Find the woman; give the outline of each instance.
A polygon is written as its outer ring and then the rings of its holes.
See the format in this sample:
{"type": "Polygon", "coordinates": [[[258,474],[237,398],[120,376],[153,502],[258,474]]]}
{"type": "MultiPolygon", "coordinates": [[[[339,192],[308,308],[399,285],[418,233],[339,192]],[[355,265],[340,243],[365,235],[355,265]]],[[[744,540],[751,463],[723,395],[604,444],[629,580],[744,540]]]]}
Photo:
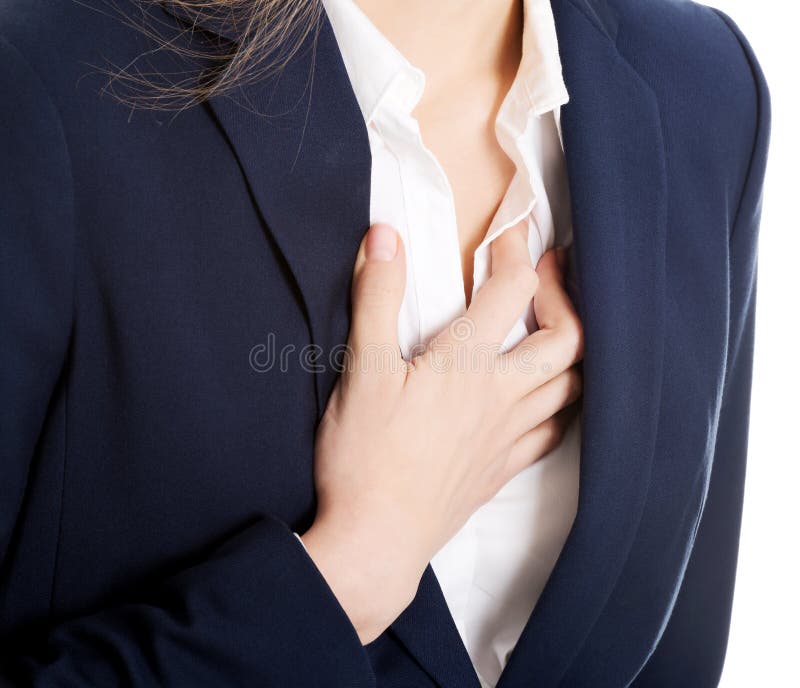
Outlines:
{"type": "Polygon", "coordinates": [[[0,676],[7,685],[178,686],[714,686],[723,663],[733,584],[745,458],[755,290],[755,247],[769,124],[768,90],[750,48],[728,17],[690,2],[587,0],[451,2],[184,0],[102,2],[8,0],[0,8],[3,90],[2,267],[2,512],[0,516],[0,676]]]}

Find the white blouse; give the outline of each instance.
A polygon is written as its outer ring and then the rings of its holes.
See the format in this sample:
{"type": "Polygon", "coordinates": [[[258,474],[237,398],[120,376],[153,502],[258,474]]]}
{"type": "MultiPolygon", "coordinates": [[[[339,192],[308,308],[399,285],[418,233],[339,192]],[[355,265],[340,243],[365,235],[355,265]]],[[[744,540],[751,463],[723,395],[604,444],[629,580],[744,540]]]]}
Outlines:
{"type": "MultiPolygon", "coordinates": [[[[400,347],[405,357],[466,311],[454,196],[446,174],[424,142],[413,111],[425,88],[425,74],[404,58],[352,0],[323,0],[367,127],[372,155],[371,222],[384,221],[401,233],[407,256],[407,285],[399,319],[400,347]]],[[[572,524],[577,508],[580,429],[576,418],[559,447],[522,472],[471,517],[462,529],[437,553],[431,563],[456,626],[484,687],[495,685],[550,574],[572,524]]],[[[474,294],[491,274],[489,242],[520,221],[528,221],[530,254],[534,266],[545,249],[571,242],[568,192],[560,130],[560,106],[569,100],[562,77],[554,23],[549,0],[525,0],[522,57],[519,71],[499,110],[495,126],[498,143],[516,166],[516,172],[480,246],[474,254],[474,294]]],[[[536,327],[531,308],[519,318],[504,344],[510,348],[536,327]]]]}

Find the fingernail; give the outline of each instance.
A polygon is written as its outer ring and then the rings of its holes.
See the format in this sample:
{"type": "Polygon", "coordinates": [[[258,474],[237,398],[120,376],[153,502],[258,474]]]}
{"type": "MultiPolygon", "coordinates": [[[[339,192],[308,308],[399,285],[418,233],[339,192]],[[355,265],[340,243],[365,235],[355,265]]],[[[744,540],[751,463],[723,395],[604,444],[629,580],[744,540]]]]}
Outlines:
{"type": "Polygon", "coordinates": [[[559,247],[556,251],[556,255],[557,261],[559,266],[562,271],[566,268],[568,260],[567,248],[563,247],[559,247]]]}
{"type": "Polygon", "coordinates": [[[366,240],[365,251],[367,260],[383,262],[389,262],[393,260],[397,253],[397,232],[390,226],[386,224],[377,223],[370,228],[366,240]]]}

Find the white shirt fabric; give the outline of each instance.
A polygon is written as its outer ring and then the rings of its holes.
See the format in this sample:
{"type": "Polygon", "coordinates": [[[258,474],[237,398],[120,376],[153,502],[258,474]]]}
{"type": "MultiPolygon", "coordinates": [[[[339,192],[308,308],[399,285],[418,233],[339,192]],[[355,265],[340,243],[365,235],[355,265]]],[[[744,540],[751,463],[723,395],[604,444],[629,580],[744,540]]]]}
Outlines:
{"type": "MultiPolygon", "coordinates": [[[[423,141],[413,111],[425,88],[425,75],[400,53],[352,0],[323,0],[358,102],[367,125],[372,157],[370,220],[388,222],[401,233],[407,257],[407,285],[399,319],[400,348],[405,358],[466,311],[454,197],[444,170],[423,141]]],[[[578,495],[579,422],[576,418],[559,447],[522,472],[471,517],[462,529],[437,553],[431,563],[456,626],[483,686],[494,687],[550,574],[574,519],[578,495]]],[[[497,114],[495,129],[498,142],[517,170],[474,258],[474,293],[490,276],[490,241],[521,221],[528,222],[530,255],[534,266],[545,249],[571,242],[568,192],[560,130],[560,106],[569,100],[563,79],[550,0],[525,0],[522,58],[519,71],[497,114]]],[[[516,323],[504,345],[511,348],[536,327],[531,308],[516,323]]]]}

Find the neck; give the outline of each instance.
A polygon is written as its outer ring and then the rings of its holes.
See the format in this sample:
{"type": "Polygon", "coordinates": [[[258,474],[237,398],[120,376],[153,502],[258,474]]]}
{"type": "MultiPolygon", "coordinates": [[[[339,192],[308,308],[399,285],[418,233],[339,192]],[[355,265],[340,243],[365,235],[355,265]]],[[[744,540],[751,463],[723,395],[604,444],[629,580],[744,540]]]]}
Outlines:
{"type": "Polygon", "coordinates": [[[490,79],[513,77],[518,67],[521,55],[523,12],[523,0],[402,0],[356,0],[358,5],[378,28],[410,62],[425,72],[427,84],[426,91],[446,91],[456,86],[462,89],[466,80],[472,82],[485,76],[490,79]]]}

